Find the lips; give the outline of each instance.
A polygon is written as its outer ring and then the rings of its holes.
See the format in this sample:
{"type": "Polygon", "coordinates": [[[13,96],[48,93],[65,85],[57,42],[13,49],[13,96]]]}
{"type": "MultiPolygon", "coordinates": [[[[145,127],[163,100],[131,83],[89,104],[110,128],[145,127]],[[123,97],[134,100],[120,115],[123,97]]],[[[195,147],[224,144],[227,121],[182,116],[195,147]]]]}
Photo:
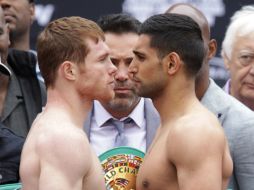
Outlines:
{"type": "Polygon", "coordinates": [[[129,94],[130,92],[131,90],[132,92],[132,88],[124,86],[125,87],[120,87],[116,85],[114,89],[115,93],[120,94],[129,94]]]}
{"type": "Polygon", "coordinates": [[[14,21],[16,19],[15,16],[11,15],[5,15],[4,17],[6,22],[8,23],[14,21]]]}
{"type": "Polygon", "coordinates": [[[114,90],[130,90],[130,88],[122,87],[115,87],[114,90]]]}
{"type": "Polygon", "coordinates": [[[118,93],[127,93],[131,90],[128,88],[114,88],[114,91],[118,93]]]}
{"type": "Polygon", "coordinates": [[[11,20],[17,19],[16,18],[16,16],[11,12],[9,11],[11,10],[5,9],[4,12],[4,17],[6,21],[11,20]]]}

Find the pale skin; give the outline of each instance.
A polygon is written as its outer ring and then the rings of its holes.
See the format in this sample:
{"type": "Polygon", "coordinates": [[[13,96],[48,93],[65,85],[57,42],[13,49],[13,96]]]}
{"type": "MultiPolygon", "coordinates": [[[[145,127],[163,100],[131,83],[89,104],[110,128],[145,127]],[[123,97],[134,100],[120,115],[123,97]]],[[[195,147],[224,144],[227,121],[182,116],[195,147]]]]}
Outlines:
{"type": "Polygon", "coordinates": [[[252,33],[249,34],[244,36],[240,36],[236,35],[235,41],[233,45],[232,50],[231,56],[227,55],[225,51],[222,53],[224,61],[225,67],[229,70],[230,74],[231,83],[230,90],[230,94],[246,105],[248,107],[253,110],[254,110],[254,102],[253,104],[254,96],[254,66],[253,68],[254,62],[254,44],[253,46],[254,34],[252,33]]]}
{"type": "Polygon", "coordinates": [[[43,190],[47,189],[62,190],[85,190],[90,189],[105,190],[105,184],[101,167],[98,159],[93,151],[90,147],[89,142],[83,130],[83,123],[87,113],[91,108],[93,99],[107,100],[112,99],[114,95],[113,88],[114,75],[116,68],[110,61],[108,55],[109,49],[102,40],[96,43],[92,40],[87,40],[87,43],[91,49],[87,55],[84,63],[78,65],[70,61],[66,61],[61,64],[57,72],[57,78],[54,86],[47,89],[48,97],[46,106],[42,113],[35,120],[24,145],[21,158],[20,173],[23,190],[43,190]]]}
{"type": "Polygon", "coordinates": [[[46,109],[38,118],[31,130],[22,153],[22,164],[20,170],[21,170],[23,189],[56,189],[67,190],[74,189],[72,190],[91,189],[105,189],[104,181],[102,177],[102,172],[98,161],[94,153],[91,149],[87,138],[81,128],[73,123],[68,114],[64,113],[63,109],[56,109],[52,107],[46,109]]]}
{"type": "Polygon", "coordinates": [[[232,162],[224,133],[216,117],[201,105],[195,94],[195,79],[191,77],[186,76],[183,63],[179,55],[175,52],[171,52],[161,60],[158,58],[157,53],[154,49],[150,47],[150,37],[142,33],[134,50],[135,57],[130,67],[129,71],[138,88],[138,94],[145,97],[151,97],[155,106],[161,117],[161,125],[139,171],[137,178],[137,190],[214,190],[219,190],[226,189],[229,178],[232,172],[232,162]]]}

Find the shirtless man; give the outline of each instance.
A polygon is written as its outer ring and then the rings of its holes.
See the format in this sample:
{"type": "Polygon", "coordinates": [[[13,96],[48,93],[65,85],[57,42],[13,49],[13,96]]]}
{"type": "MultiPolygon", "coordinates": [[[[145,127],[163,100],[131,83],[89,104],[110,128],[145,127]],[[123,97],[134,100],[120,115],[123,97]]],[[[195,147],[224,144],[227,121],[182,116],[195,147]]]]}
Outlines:
{"type": "Polygon", "coordinates": [[[137,178],[137,190],[143,190],[217,190],[225,189],[232,171],[232,163],[226,139],[217,118],[200,103],[195,94],[195,78],[202,64],[205,54],[204,46],[199,27],[192,19],[184,15],[170,14],[155,15],[151,17],[142,24],[139,39],[134,50],[135,57],[130,66],[129,71],[132,78],[136,83],[139,95],[152,98],[154,104],[161,116],[161,125],[139,171],[137,178]]]}
{"type": "Polygon", "coordinates": [[[39,36],[37,45],[39,65],[43,75],[47,89],[47,103],[42,113],[37,116],[29,133],[24,146],[22,154],[20,170],[21,179],[24,190],[105,190],[105,185],[102,173],[97,157],[89,145],[88,139],[83,131],[83,123],[87,113],[91,108],[93,99],[108,101],[114,97],[113,87],[114,75],[116,68],[109,60],[109,50],[104,41],[104,35],[100,28],[92,21],[78,17],[66,17],[54,21],[49,24],[39,36]]]}
{"type": "Polygon", "coordinates": [[[217,44],[215,39],[210,38],[210,31],[209,24],[204,14],[199,10],[190,4],[186,3],[178,3],[171,6],[166,12],[171,13],[182,14],[191,17],[200,26],[205,46],[206,46],[207,53],[199,73],[196,78],[195,89],[196,87],[196,94],[198,98],[204,106],[215,114],[219,120],[223,128],[228,141],[234,167],[233,172],[228,187],[229,189],[240,190],[246,190],[253,189],[254,185],[254,149],[252,148],[254,145],[254,112],[246,107],[240,102],[223,91],[209,76],[209,60],[215,55],[217,48],[217,44]]]}

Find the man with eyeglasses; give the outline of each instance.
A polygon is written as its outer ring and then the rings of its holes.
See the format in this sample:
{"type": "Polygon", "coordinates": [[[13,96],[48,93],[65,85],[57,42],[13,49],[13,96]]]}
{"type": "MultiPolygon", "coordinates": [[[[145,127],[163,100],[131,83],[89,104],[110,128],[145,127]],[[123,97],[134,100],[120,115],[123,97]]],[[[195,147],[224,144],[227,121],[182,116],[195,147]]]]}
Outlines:
{"type": "Polygon", "coordinates": [[[237,11],[231,18],[231,21],[226,32],[222,45],[222,58],[223,56],[225,66],[228,70],[230,74],[230,80],[226,84],[225,91],[233,96],[243,103],[252,110],[254,110],[254,42],[254,24],[250,21],[254,19],[254,6],[244,6],[241,10],[237,11]]]}

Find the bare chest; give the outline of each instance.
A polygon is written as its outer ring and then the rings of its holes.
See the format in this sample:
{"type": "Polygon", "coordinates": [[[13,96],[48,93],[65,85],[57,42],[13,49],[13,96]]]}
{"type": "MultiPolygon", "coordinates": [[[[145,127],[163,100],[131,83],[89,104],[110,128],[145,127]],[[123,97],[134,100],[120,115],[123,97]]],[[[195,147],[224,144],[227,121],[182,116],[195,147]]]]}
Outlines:
{"type": "Polygon", "coordinates": [[[176,172],[175,168],[170,161],[168,156],[167,143],[167,133],[162,134],[158,135],[157,136],[146,155],[144,161],[141,166],[138,174],[137,181],[137,189],[140,190],[172,190],[177,189],[176,181],[176,172]]]}

